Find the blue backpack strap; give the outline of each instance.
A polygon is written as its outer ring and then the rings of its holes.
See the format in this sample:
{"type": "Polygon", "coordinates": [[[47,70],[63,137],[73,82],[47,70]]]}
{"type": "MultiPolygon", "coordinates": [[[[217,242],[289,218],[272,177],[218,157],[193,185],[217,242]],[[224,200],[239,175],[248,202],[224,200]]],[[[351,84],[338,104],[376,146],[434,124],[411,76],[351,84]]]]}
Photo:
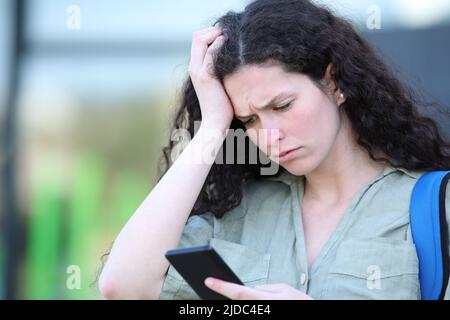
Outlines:
{"type": "Polygon", "coordinates": [[[445,205],[445,195],[447,183],[450,177],[450,171],[436,171],[434,172],[429,172],[421,176],[414,187],[411,197],[410,210],[410,222],[413,239],[415,244],[419,261],[419,276],[422,299],[427,300],[432,300],[443,299],[447,286],[449,278],[448,236],[448,228],[446,220],[445,205]]]}

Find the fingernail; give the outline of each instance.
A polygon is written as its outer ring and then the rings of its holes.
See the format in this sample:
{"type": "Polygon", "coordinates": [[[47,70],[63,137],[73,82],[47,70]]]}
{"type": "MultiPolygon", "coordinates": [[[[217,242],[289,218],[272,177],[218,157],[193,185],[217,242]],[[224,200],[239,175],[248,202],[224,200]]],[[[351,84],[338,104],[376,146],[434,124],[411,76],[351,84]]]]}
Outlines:
{"type": "Polygon", "coordinates": [[[214,285],[214,281],[212,279],[208,278],[205,280],[205,284],[209,287],[213,287],[214,285]]]}

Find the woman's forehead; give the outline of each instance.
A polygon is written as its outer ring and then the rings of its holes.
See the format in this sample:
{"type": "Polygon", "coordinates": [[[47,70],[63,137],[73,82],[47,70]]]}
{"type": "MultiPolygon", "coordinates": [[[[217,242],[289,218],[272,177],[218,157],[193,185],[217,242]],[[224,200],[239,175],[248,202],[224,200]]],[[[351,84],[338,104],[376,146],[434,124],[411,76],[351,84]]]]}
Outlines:
{"type": "Polygon", "coordinates": [[[225,89],[233,104],[240,108],[241,106],[246,109],[251,105],[258,107],[264,106],[271,100],[276,97],[290,94],[294,91],[298,91],[301,87],[305,86],[305,81],[307,77],[299,73],[295,74],[286,72],[279,66],[258,66],[253,65],[241,67],[239,71],[225,78],[224,83],[225,89]]]}

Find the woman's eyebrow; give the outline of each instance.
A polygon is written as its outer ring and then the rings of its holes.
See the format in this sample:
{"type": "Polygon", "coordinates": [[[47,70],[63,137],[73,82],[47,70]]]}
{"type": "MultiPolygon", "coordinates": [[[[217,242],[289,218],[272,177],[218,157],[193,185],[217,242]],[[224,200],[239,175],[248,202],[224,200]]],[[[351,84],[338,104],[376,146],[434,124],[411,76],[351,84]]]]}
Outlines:
{"type": "MultiPolygon", "coordinates": [[[[280,93],[274,97],[267,103],[261,107],[257,108],[258,107],[253,107],[259,110],[264,110],[270,107],[278,102],[283,98],[288,96],[288,94],[284,93],[280,93]]],[[[253,114],[249,115],[235,115],[236,118],[243,119],[253,116],[253,114]]]]}

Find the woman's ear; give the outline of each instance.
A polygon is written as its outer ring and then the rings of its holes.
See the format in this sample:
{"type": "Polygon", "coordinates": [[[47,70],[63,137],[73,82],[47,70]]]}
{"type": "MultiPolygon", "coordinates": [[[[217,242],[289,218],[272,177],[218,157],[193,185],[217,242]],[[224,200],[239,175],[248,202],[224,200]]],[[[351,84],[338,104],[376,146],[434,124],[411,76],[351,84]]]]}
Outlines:
{"type": "Polygon", "coordinates": [[[331,93],[338,106],[339,106],[346,101],[345,96],[340,90],[337,82],[335,78],[334,66],[331,62],[327,67],[325,77],[329,92],[331,93]]]}
{"type": "Polygon", "coordinates": [[[337,83],[334,76],[334,66],[331,62],[330,64],[328,64],[325,75],[326,81],[326,82],[329,87],[330,92],[335,93],[338,88],[337,83]]]}

